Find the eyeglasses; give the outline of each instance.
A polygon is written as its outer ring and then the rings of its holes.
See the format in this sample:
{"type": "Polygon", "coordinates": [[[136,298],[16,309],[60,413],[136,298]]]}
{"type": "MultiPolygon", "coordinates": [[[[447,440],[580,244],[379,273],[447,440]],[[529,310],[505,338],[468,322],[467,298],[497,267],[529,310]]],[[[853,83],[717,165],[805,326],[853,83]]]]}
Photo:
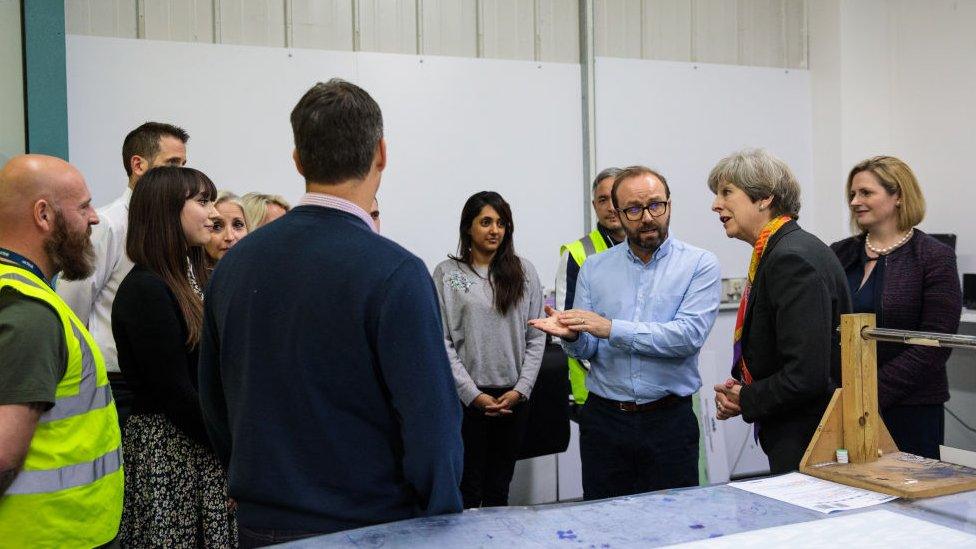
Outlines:
{"type": "Polygon", "coordinates": [[[635,206],[619,209],[617,211],[623,213],[626,218],[631,221],[638,221],[642,219],[645,209],[653,217],[659,217],[665,213],[669,205],[670,201],[657,201],[649,203],[647,206],[635,206]]]}

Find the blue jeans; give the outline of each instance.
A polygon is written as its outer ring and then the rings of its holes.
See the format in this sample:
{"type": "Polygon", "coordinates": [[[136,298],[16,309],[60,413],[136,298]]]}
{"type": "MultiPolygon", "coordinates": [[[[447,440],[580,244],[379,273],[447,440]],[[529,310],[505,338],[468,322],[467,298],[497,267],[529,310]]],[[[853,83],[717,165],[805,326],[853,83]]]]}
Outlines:
{"type": "Polygon", "coordinates": [[[635,412],[622,411],[599,399],[588,398],[580,413],[580,447],[584,500],[593,500],[634,494],[665,489],[698,485],[699,424],[693,411],[691,397],[684,397],[672,405],[649,411],[635,412]]]}

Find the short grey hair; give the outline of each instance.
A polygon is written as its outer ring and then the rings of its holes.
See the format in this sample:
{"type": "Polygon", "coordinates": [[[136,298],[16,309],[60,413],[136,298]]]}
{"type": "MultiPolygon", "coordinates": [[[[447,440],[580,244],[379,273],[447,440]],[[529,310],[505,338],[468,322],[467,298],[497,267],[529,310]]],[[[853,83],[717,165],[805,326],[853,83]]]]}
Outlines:
{"type": "Polygon", "coordinates": [[[601,181],[608,178],[616,178],[618,174],[622,171],[620,168],[614,167],[608,167],[597,174],[592,183],[592,192],[594,192],[601,181]]]}
{"type": "Polygon", "coordinates": [[[750,148],[736,152],[720,160],[708,175],[708,188],[717,195],[719,184],[724,181],[740,189],[754,202],[772,196],[771,210],[774,216],[787,215],[795,219],[799,219],[801,188],[794,174],[786,163],[765,149],[759,148],[750,148]]]}

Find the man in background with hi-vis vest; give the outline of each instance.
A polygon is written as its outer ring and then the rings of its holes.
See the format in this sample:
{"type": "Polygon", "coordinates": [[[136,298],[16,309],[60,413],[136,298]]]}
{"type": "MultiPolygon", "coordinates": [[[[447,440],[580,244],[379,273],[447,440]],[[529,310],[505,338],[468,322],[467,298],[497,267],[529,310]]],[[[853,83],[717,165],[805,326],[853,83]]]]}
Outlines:
{"type": "MultiPolygon", "coordinates": [[[[556,292],[556,309],[569,310],[573,308],[578,274],[585,260],[589,257],[604,251],[621,242],[627,237],[611,199],[611,191],[616,175],[622,170],[614,167],[603,169],[595,178],[592,185],[592,204],[597,217],[597,227],[587,235],[560,248],[560,259],[555,286],[556,292]]],[[[585,402],[588,394],[585,384],[586,375],[589,369],[587,361],[580,361],[570,357],[568,361],[573,403],[577,409],[585,402]]]]}
{"type": "Polygon", "coordinates": [[[83,279],[92,272],[91,227],[99,221],[82,175],[72,165],[51,156],[23,155],[11,159],[0,171],[0,545],[15,547],[99,547],[115,540],[122,512],[123,476],[118,419],[101,354],[82,322],[52,289],[52,280],[59,271],[64,279],[83,279]]]}

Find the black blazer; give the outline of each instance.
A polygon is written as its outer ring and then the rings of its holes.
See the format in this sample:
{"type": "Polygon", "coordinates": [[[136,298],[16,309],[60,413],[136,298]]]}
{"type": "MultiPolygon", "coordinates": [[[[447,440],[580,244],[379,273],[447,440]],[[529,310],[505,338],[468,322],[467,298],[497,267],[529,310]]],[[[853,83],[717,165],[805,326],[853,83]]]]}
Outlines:
{"type": "Polygon", "coordinates": [[[836,256],[827,245],[791,221],[785,225],[770,238],[754,279],[744,320],[742,342],[743,354],[754,383],[741,388],[740,399],[743,418],[748,422],[758,422],[760,444],[769,458],[771,471],[777,473],[796,470],[834,390],[840,385],[840,339],[837,330],[841,315],[851,312],[851,301],[845,274],[836,256]]]}

